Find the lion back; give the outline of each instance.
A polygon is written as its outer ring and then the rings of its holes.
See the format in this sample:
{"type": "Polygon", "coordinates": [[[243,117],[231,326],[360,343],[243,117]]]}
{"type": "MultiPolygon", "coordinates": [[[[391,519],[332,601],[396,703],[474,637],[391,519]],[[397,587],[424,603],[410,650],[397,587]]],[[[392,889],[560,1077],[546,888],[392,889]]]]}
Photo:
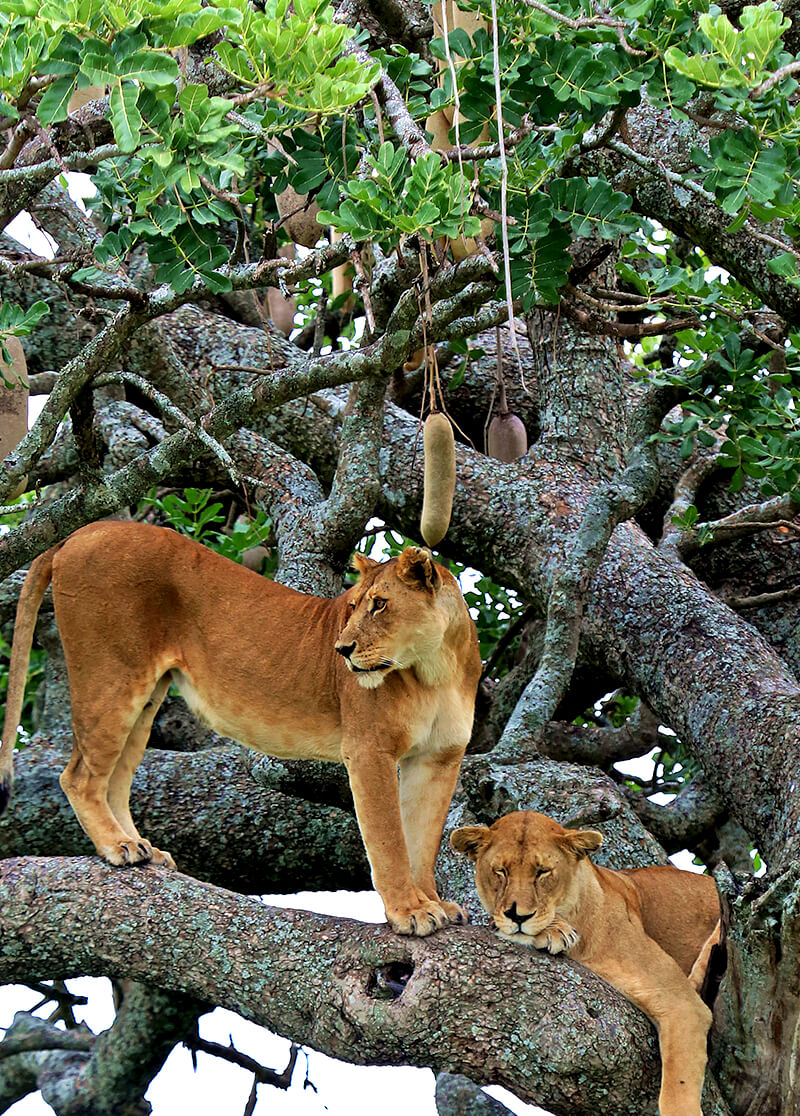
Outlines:
{"type": "Polygon", "coordinates": [[[711,876],[682,870],[669,866],[657,866],[622,870],[620,874],[625,876],[634,884],[640,900],[640,911],[645,932],[673,957],[687,976],[720,917],[720,906],[715,881],[711,876]]]}

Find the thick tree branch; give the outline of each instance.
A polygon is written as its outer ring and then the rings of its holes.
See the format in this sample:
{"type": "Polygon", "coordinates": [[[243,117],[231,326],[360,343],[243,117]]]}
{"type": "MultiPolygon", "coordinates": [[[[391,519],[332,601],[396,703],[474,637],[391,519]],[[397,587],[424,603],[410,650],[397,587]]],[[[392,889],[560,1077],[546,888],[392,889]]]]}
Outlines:
{"type": "Polygon", "coordinates": [[[663,741],[658,729],[658,721],[646,707],[640,704],[636,712],[619,728],[609,728],[588,724],[578,725],[570,723],[550,721],[544,729],[542,741],[538,748],[542,754],[556,760],[567,760],[573,763],[595,765],[605,769],[618,762],[644,755],[660,745],[663,741]]]}
{"type": "MultiPolygon", "coordinates": [[[[399,1061],[467,1074],[475,1082],[504,1084],[524,1099],[579,1115],[601,1110],[612,1116],[641,1114],[643,1101],[652,1104],[659,1070],[654,1034],[644,1018],[609,987],[573,963],[502,943],[484,930],[447,929],[428,940],[400,939],[383,928],[272,908],[156,868],[118,872],[94,860],[11,859],[0,865],[0,974],[3,979],[73,973],[128,975],[213,1001],[302,1043],[360,1063],[385,1064],[399,1061]],[[381,970],[388,965],[404,966],[411,974],[400,997],[388,1003],[374,994],[381,970]],[[196,963],[195,934],[202,935],[205,962],[201,970],[196,963]],[[437,1028],[418,1026],[434,1011],[437,1028]],[[465,974],[480,970],[481,982],[465,981],[465,974]],[[178,938],[173,930],[179,922],[188,933],[178,938]],[[554,995],[560,1011],[551,1013],[554,995]]],[[[722,1112],[711,1102],[709,1115],[722,1112]]]]}
{"type": "Polygon", "coordinates": [[[173,1048],[196,1022],[198,1016],[209,1010],[210,1006],[173,988],[168,992],[142,984],[131,983],[127,987],[122,1004],[111,1027],[97,1038],[87,1062],[72,1082],[61,1081],[61,1093],[69,1093],[59,1107],[55,1105],[57,1116],[122,1116],[126,1113],[148,1113],[151,1107],[144,1099],[144,1094],[173,1048]]]}
{"type": "Polygon", "coordinates": [[[687,785],[672,801],[665,805],[656,804],[641,793],[629,790],[628,798],[636,814],[670,854],[688,847],[694,847],[701,838],[725,818],[726,810],[719,797],[703,778],[697,778],[687,785]]]}
{"type": "MultiPolygon", "coordinates": [[[[656,219],[672,231],[700,246],[712,262],[730,271],[737,279],[789,322],[797,322],[800,317],[800,291],[788,281],[770,270],[768,264],[781,249],[765,241],[757,228],[747,224],[733,233],[728,231],[729,219],[715,199],[692,179],[695,169],[691,157],[692,147],[707,147],[707,137],[699,127],[652,109],[644,102],[626,114],[629,143],[622,145],[614,139],[604,151],[584,152],[579,160],[585,174],[604,172],[618,189],[626,190],[631,196],[636,210],[656,219]],[[668,165],[649,155],[644,152],[669,152],[668,165]]],[[[785,250],[792,250],[787,242],[785,250]]]]}
{"type": "Polygon", "coordinates": [[[576,661],[585,597],[590,582],[602,562],[610,537],[616,526],[636,513],[652,495],[659,480],[654,448],[643,443],[633,451],[630,462],[617,480],[604,484],[593,492],[588,501],[568,558],[554,576],[550,588],[547,609],[547,623],[542,654],[535,674],[518,702],[494,751],[500,761],[513,762],[541,740],[545,726],[552,719],[569,683],[576,661]]]}
{"type": "Polygon", "coordinates": [[[484,1092],[468,1078],[460,1074],[440,1073],[436,1078],[435,1101],[439,1116],[509,1116],[510,1110],[503,1104],[484,1092]]]}
{"type": "Polygon", "coordinates": [[[317,510],[307,535],[334,564],[342,567],[362,535],[367,521],[374,511],[380,489],[379,468],[379,453],[382,442],[384,404],[386,380],[378,377],[353,386],[343,421],[339,445],[339,458],[329,498],[317,510]]]}
{"type": "MultiPolygon", "coordinates": [[[[294,786],[284,782],[288,794],[274,789],[280,774],[271,769],[274,762],[230,743],[193,754],[148,750],[134,780],[131,809],[146,835],[172,852],[180,868],[196,877],[253,894],[292,892],[300,882],[310,890],[369,888],[369,872],[354,814],[342,808],[341,797],[334,806],[324,781],[320,787],[312,773],[304,775],[293,765],[294,786]],[[268,767],[262,779],[259,769],[263,763],[268,767]]],[[[84,856],[92,848],[76,821],[57,781],[70,753],[66,738],[61,748],[49,740],[36,740],[15,756],[15,788],[11,806],[0,819],[0,858],[35,854],[84,856]]]]}

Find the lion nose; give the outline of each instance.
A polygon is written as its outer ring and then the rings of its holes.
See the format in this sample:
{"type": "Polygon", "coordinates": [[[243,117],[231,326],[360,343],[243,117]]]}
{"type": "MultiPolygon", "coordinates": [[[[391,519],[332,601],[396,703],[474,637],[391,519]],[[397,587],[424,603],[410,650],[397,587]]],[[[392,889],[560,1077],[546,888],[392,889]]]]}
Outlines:
{"type": "Polygon", "coordinates": [[[528,920],[531,916],[530,914],[518,914],[516,901],[504,912],[504,915],[521,927],[524,922],[528,920]]]}
{"type": "Polygon", "coordinates": [[[349,659],[355,649],[356,645],[354,641],[353,643],[347,644],[337,643],[335,646],[335,650],[340,654],[346,658],[349,659]]]}

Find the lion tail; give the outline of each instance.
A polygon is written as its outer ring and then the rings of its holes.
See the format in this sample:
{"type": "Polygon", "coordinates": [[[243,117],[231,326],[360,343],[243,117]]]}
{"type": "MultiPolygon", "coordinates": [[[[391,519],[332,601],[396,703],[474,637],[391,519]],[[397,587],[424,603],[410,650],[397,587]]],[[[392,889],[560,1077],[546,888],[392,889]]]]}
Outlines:
{"type": "Polygon", "coordinates": [[[0,751],[0,815],[4,812],[10,797],[13,780],[13,760],[18,728],[24,700],[24,694],[35,625],[43,597],[52,577],[53,559],[60,544],[37,557],[31,565],[21,591],[17,609],[9,671],[7,699],[0,751]]]}

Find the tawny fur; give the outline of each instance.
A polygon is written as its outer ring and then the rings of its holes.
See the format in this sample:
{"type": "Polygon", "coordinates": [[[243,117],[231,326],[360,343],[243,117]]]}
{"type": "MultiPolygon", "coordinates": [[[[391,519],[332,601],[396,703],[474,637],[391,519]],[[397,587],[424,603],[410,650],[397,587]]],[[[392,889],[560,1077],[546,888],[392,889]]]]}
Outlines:
{"type": "Polygon", "coordinates": [[[0,790],[10,791],[15,741],[36,614],[50,579],[69,677],[75,747],[60,782],[80,822],[100,854],[113,864],[153,863],[174,866],[172,858],[140,836],[128,810],[131,780],[144,752],[152,722],[172,680],[192,708],[218,732],[275,756],[343,761],[347,765],[358,819],[375,882],[391,926],[399,933],[423,935],[466,916],[456,904],[440,901],[433,880],[433,867],[463,753],[470,736],[480,663],[476,630],[455,579],[424,550],[412,547],[385,564],[358,557],[359,584],[334,600],[312,597],[269,581],[170,530],[132,523],[102,522],[81,529],[33,563],[21,595],[16,624],[0,765],[0,790]]]}
{"type": "Polygon", "coordinates": [[[566,829],[547,816],[522,810],[503,817],[489,827],[468,825],[451,834],[451,846],[474,861],[477,893],[501,937],[553,953],[566,952],[612,984],[651,1018],[658,1030],[662,1061],[662,1077],[659,1104],[660,1116],[702,1116],[701,1098],[706,1062],[706,1039],[712,1015],[696,992],[703,979],[711,944],[719,939],[719,904],[714,879],[668,866],[614,871],[594,865],[587,854],[601,846],[601,833],[566,829]]]}

